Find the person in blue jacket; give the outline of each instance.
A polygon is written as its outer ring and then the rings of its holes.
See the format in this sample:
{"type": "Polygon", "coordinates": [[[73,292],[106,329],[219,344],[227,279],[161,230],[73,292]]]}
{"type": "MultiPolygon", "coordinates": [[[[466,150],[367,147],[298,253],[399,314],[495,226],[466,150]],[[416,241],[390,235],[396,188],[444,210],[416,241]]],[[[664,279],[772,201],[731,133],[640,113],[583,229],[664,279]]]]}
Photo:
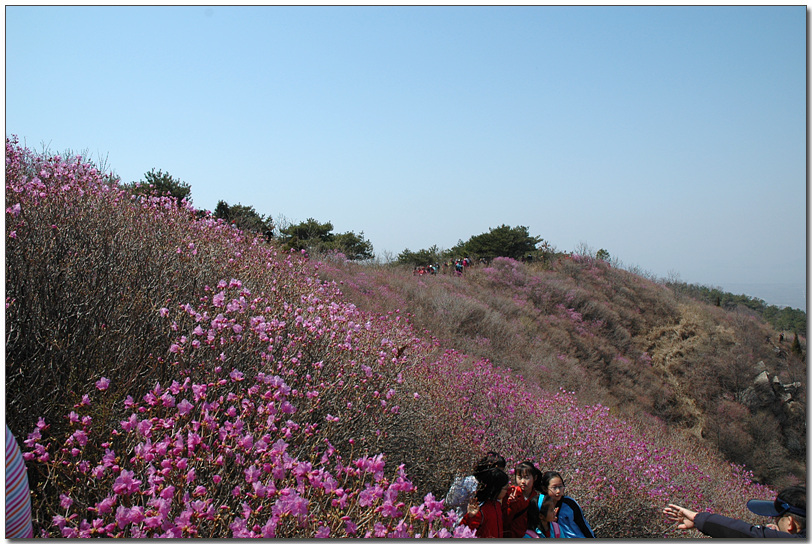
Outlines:
{"type": "Polygon", "coordinates": [[[782,490],[774,501],[764,500],[751,500],[746,504],[749,510],[758,515],[773,518],[774,522],[766,525],[753,525],[744,521],[717,514],[705,512],[696,512],[671,503],[662,511],[670,521],[678,523],[677,528],[684,530],[694,528],[708,536],[722,538],[806,538],[806,486],[792,486],[782,490]]]}
{"type": "Polygon", "coordinates": [[[561,528],[562,537],[569,538],[595,538],[595,535],[584,516],[581,508],[573,498],[565,495],[565,486],[562,475],[556,471],[546,471],[540,481],[541,493],[552,498],[558,511],[557,522],[561,528]]]}

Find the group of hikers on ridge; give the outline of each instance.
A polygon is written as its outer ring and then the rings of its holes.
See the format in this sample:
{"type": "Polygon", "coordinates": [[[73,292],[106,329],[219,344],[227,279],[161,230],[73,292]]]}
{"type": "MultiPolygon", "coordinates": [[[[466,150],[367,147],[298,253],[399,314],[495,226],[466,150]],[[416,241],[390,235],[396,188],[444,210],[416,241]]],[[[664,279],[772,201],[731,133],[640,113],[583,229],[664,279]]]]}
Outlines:
{"type": "MultiPolygon", "coordinates": [[[[475,465],[473,475],[455,478],[445,498],[445,505],[455,510],[460,523],[475,531],[478,538],[596,538],[579,505],[573,498],[566,495],[563,477],[556,471],[541,472],[531,461],[525,461],[516,465],[512,478],[507,474],[505,458],[494,452],[489,452],[475,465]]],[[[746,504],[749,510],[758,515],[773,518],[773,522],[766,525],[753,525],[744,521],[706,512],[696,512],[674,504],[665,507],[663,513],[667,520],[676,523],[676,528],[683,530],[695,529],[710,537],[745,538],[806,538],[806,486],[791,486],[780,491],[775,500],[751,500],[746,504]]]]}
{"type": "MultiPolygon", "coordinates": [[[[453,273],[458,276],[462,275],[465,270],[473,264],[473,261],[467,257],[463,258],[459,258],[453,261],[443,262],[442,267],[439,263],[421,266],[415,266],[413,270],[413,275],[417,276],[430,275],[436,275],[442,270],[442,274],[447,274],[449,270],[453,269],[453,273]]],[[[485,260],[481,259],[479,264],[485,264],[485,260]]]]}
{"type": "MultiPolygon", "coordinates": [[[[439,262],[426,265],[420,265],[413,268],[413,276],[436,275],[439,273],[446,275],[450,272],[457,276],[461,276],[470,267],[476,265],[489,266],[494,259],[490,257],[481,257],[475,261],[468,257],[454,259],[453,260],[445,261],[441,264],[439,262]]],[[[526,255],[516,259],[524,263],[534,262],[533,255],[526,255]]]]}

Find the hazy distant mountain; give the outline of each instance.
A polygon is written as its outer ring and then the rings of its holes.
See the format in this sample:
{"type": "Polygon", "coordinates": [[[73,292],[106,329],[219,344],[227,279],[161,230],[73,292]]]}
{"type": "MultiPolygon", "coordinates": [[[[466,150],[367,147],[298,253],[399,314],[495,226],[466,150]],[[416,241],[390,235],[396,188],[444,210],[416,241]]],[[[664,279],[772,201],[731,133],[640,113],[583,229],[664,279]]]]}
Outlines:
{"type": "Polygon", "coordinates": [[[720,286],[726,291],[736,294],[745,294],[751,297],[757,297],[769,304],[781,307],[787,306],[801,310],[806,311],[806,290],[790,284],[774,283],[731,283],[720,286]]]}

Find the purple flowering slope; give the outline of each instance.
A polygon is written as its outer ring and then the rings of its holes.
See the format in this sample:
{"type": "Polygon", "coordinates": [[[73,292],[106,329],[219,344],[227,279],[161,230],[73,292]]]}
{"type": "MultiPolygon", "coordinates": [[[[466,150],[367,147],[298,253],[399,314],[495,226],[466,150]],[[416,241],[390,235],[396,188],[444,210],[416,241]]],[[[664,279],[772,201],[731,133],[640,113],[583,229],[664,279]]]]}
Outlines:
{"type": "Polygon", "coordinates": [[[581,502],[596,532],[603,537],[653,537],[673,534],[658,512],[667,500],[741,514],[742,496],[769,497],[770,490],[749,484],[748,474],[676,439],[671,440],[618,419],[601,406],[583,407],[570,392],[546,393],[509,372],[418,336],[401,313],[366,313],[346,300],[336,284],[319,280],[318,265],[297,254],[279,254],[275,247],[168,197],[134,197],[82,159],[38,155],[6,139],[7,414],[10,427],[22,439],[31,481],[36,534],[57,537],[397,537],[473,537],[439,501],[454,473],[464,473],[484,450],[497,449],[513,460],[532,459],[543,469],[556,468],[566,475],[569,492],[581,502]]]}

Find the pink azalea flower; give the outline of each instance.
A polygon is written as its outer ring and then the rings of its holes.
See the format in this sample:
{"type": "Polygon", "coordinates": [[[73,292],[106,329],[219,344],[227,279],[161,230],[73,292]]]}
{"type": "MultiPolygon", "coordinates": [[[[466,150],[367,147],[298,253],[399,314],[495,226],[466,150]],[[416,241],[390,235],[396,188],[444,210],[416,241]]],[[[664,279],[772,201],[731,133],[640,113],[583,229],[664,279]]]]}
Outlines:
{"type": "Polygon", "coordinates": [[[133,478],[134,472],[132,471],[122,470],[121,475],[114,481],[113,490],[117,495],[128,495],[138,491],[142,482],[139,480],[133,478]]]}
{"type": "Polygon", "coordinates": [[[88,440],[87,433],[83,430],[78,430],[74,432],[72,436],[75,437],[76,441],[78,442],[80,446],[84,446],[87,444],[88,440]]]}
{"type": "Polygon", "coordinates": [[[374,495],[369,488],[368,488],[361,491],[358,496],[358,505],[365,508],[373,505],[375,499],[374,495]]]}
{"type": "Polygon", "coordinates": [[[454,528],[452,538],[476,538],[476,530],[472,530],[467,525],[461,524],[454,528]]]}
{"type": "Polygon", "coordinates": [[[65,494],[61,494],[60,497],[60,506],[65,509],[68,510],[73,503],[73,500],[65,494]]]}
{"type": "Polygon", "coordinates": [[[171,500],[174,494],[176,488],[175,487],[170,485],[163,489],[160,493],[160,497],[167,500],[171,500]]]}
{"type": "Polygon", "coordinates": [[[115,464],[116,456],[114,450],[106,449],[102,460],[104,467],[113,467],[115,464]]]}
{"type": "Polygon", "coordinates": [[[113,511],[113,507],[116,503],[116,497],[112,495],[108,495],[102,502],[96,504],[96,510],[98,510],[100,514],[108,514],[113,511]]]}
{"type": "Polygon", "coordinates": [[[345,532],[349,535],[353,535],[357,534],[357,525],[353,522],[351,520],[347,515],[343,518],[345,525],[345,532]]]}
{"type": "Polygon", "coordinates": [[[376,522],[374,529],[374,537],[379,538],[383,538],[387,536],[388,530],[386,526],[379,522],[376,522]]]}
{"type": "Polygon", "coordinates": [[[123,529],[130,524],[139,524],[144,521],[145,518],[142,506],[136,506],[129,508],[121,505],[117,508],[116,515],[116,520],[119,527],[123,529]]]}
{"type": "Polygon", "coordinates": [[[186,399],[184,399],[177,405],[178,413],[182,416],[184,416],[190,412],[194,407],[194,405],[186,399]]]}
{"type": "Polygon", "coordinates": [[[140,434],[147,438],[151,436],[152,423],[148,420],[143,420],[138,423],[138,430],[140,434]]]}
{"type": "Polygon", "coordinates": [[[261,476],[261,470],[254,465],[244,470],[245,478],[248,483],[257,482],[261,476]]]}
{"type": "Polygon", "coordinates": [[[273,515],[266,523],[262,528],[262,538],[276,538],[276,528],[278,521],[273,515]]]}

